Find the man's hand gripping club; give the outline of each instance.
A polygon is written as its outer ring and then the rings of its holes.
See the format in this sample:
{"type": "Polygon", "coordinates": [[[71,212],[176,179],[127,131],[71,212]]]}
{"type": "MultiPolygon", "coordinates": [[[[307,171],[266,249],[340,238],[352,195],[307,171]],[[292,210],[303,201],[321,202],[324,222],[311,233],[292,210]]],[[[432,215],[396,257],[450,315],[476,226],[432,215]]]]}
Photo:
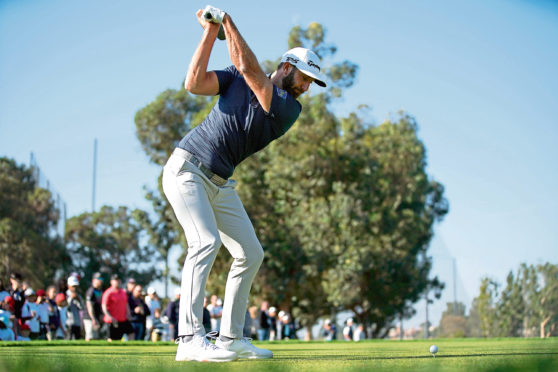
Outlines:
{"type": "MultiPolygon", "coordinates": [[[[208,22],[216,24],[220,24],[219,32],[217,38],[221,40],[225,40],[226,36],[222,24],[221,24],[226,14],[225,12],[217,8],[210,5],[207,5],[203,10],[201,16],[205,22],[208,22]]],[[[198,19],[204,28],[206,28],[200,19],[198,19]]]]}

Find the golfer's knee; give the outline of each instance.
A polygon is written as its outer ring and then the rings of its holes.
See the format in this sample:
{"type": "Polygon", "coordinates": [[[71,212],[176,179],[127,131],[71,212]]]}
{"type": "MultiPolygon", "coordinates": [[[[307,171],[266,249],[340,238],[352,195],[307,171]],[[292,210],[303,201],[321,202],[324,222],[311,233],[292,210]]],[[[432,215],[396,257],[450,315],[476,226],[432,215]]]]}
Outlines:
{"type": "Polygon", "coordinates": [[[204,239],[200,241],[194,243],[189,246],[190,249],[194,251],[209,252],[211,252],[217,250],[221,247],[222,243],[222,242],[219,236],[210,236],[212,237],[207,237],[204,239]]]}
{"type": "Polygon", "coordinates": [[[258,267],[262,264],[264,257],[264,252],[261,246],[262,245],[257,244],[259,245],[249,253],[248,259],[250,263],[250,266],[258,267]]]}
{"type": "Polygon", "coordinates": [[[204,258],[211,257],[217,254],[218,251],[222,244],[221,240],[218,236],[214,236],[200,241],[189,242],[187,260],[196,258],[196,261],[203,260],[204,258]]]}
{"type": "Polygon", "coordinates": [[[250,271],[258,269],[263,261],[264,255],[263,249],[259,246],[260,247],[254,247],[248,251],[247,251],[245,256],[235,258],[234,264],[237,268],[241,268],[244,270],[248,270],[250,271]]]}

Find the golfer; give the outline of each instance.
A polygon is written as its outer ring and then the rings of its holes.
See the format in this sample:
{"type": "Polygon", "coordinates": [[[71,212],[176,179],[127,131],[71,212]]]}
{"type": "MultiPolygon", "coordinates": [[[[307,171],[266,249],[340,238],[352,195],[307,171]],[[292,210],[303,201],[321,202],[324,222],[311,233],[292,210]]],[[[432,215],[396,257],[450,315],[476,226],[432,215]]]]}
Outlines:
{"type": "Polygon", "coordinates": [[[230,361],[239,358],[273,358],[273,352],[253,346],[247,338],[243,338],[243,328],[250,289],[254,278],[262,262],[264,254],[251,222],[235,190],[236,181],[230,179],[236,166],[245,159],[284,134],[293,125],[300,113],[302,105],[295,99],[306,91],[313,82],[325,88],[325,78],[320,71],[321,61],[311,50],[295,47],[284,54],[276,71],[268,76],[262,71],[257,59],[244,40],[229,15],[219,9],[208,6],[195,14],[203,28],[203,35],[190,63],[185,81],[185,88],[193,94],[210,96],[220,95],[216,105],[201,124],[187,133],[173,152],[164,168],[163,177],[163,189],[186,236],[188,251],[182,272],[176,361],[230,361]],[[203,305],[207,278],[222,243],[234,259],[226,284],[220,333],[214,345],[207,340],[203,324],[203,305]],[[207,71],[210,54],[222,26],[233,65],[221,71],[207,71]]]}

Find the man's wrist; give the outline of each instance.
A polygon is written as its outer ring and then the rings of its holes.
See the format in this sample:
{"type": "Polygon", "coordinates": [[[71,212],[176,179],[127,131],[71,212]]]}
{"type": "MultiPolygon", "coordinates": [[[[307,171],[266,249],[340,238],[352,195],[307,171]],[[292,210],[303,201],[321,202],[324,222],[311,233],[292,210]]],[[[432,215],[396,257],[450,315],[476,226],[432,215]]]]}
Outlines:
{"type": "Polygon", "coordinates": [[[206,32],[210,35],[216,34],[219,32],[220,24],[212,23],[208,23],[206,27],[205,28],[205,32],[206,32]]]}

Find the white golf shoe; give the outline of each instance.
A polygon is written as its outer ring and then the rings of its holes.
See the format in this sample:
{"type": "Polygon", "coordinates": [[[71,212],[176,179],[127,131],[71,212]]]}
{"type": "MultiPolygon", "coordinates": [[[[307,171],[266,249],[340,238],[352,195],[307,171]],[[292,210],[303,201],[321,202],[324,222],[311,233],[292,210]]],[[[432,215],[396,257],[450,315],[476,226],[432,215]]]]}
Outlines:
{"type": "Polygon", "coordinates": [[[188,361],[211,362],[224,362],[233,361],[238,358],[236,352],[223,349],[209,342],[205,336],[195,335],[190,341],[186,342],[181,338],[180,338],[175,341],[178,345],[175,361],[188,361]]]}
{"type": "Polygon", "coordinates": [[[273,352],[270,350],[259,348],[251,344],[251,338],[246,338],[236,339],[228,341],[223,341],[218,337],[215,342],[215,345],[222,349],[232,351],[236,353],[239,359],[264,359],[273,358],[273,352]]]}

